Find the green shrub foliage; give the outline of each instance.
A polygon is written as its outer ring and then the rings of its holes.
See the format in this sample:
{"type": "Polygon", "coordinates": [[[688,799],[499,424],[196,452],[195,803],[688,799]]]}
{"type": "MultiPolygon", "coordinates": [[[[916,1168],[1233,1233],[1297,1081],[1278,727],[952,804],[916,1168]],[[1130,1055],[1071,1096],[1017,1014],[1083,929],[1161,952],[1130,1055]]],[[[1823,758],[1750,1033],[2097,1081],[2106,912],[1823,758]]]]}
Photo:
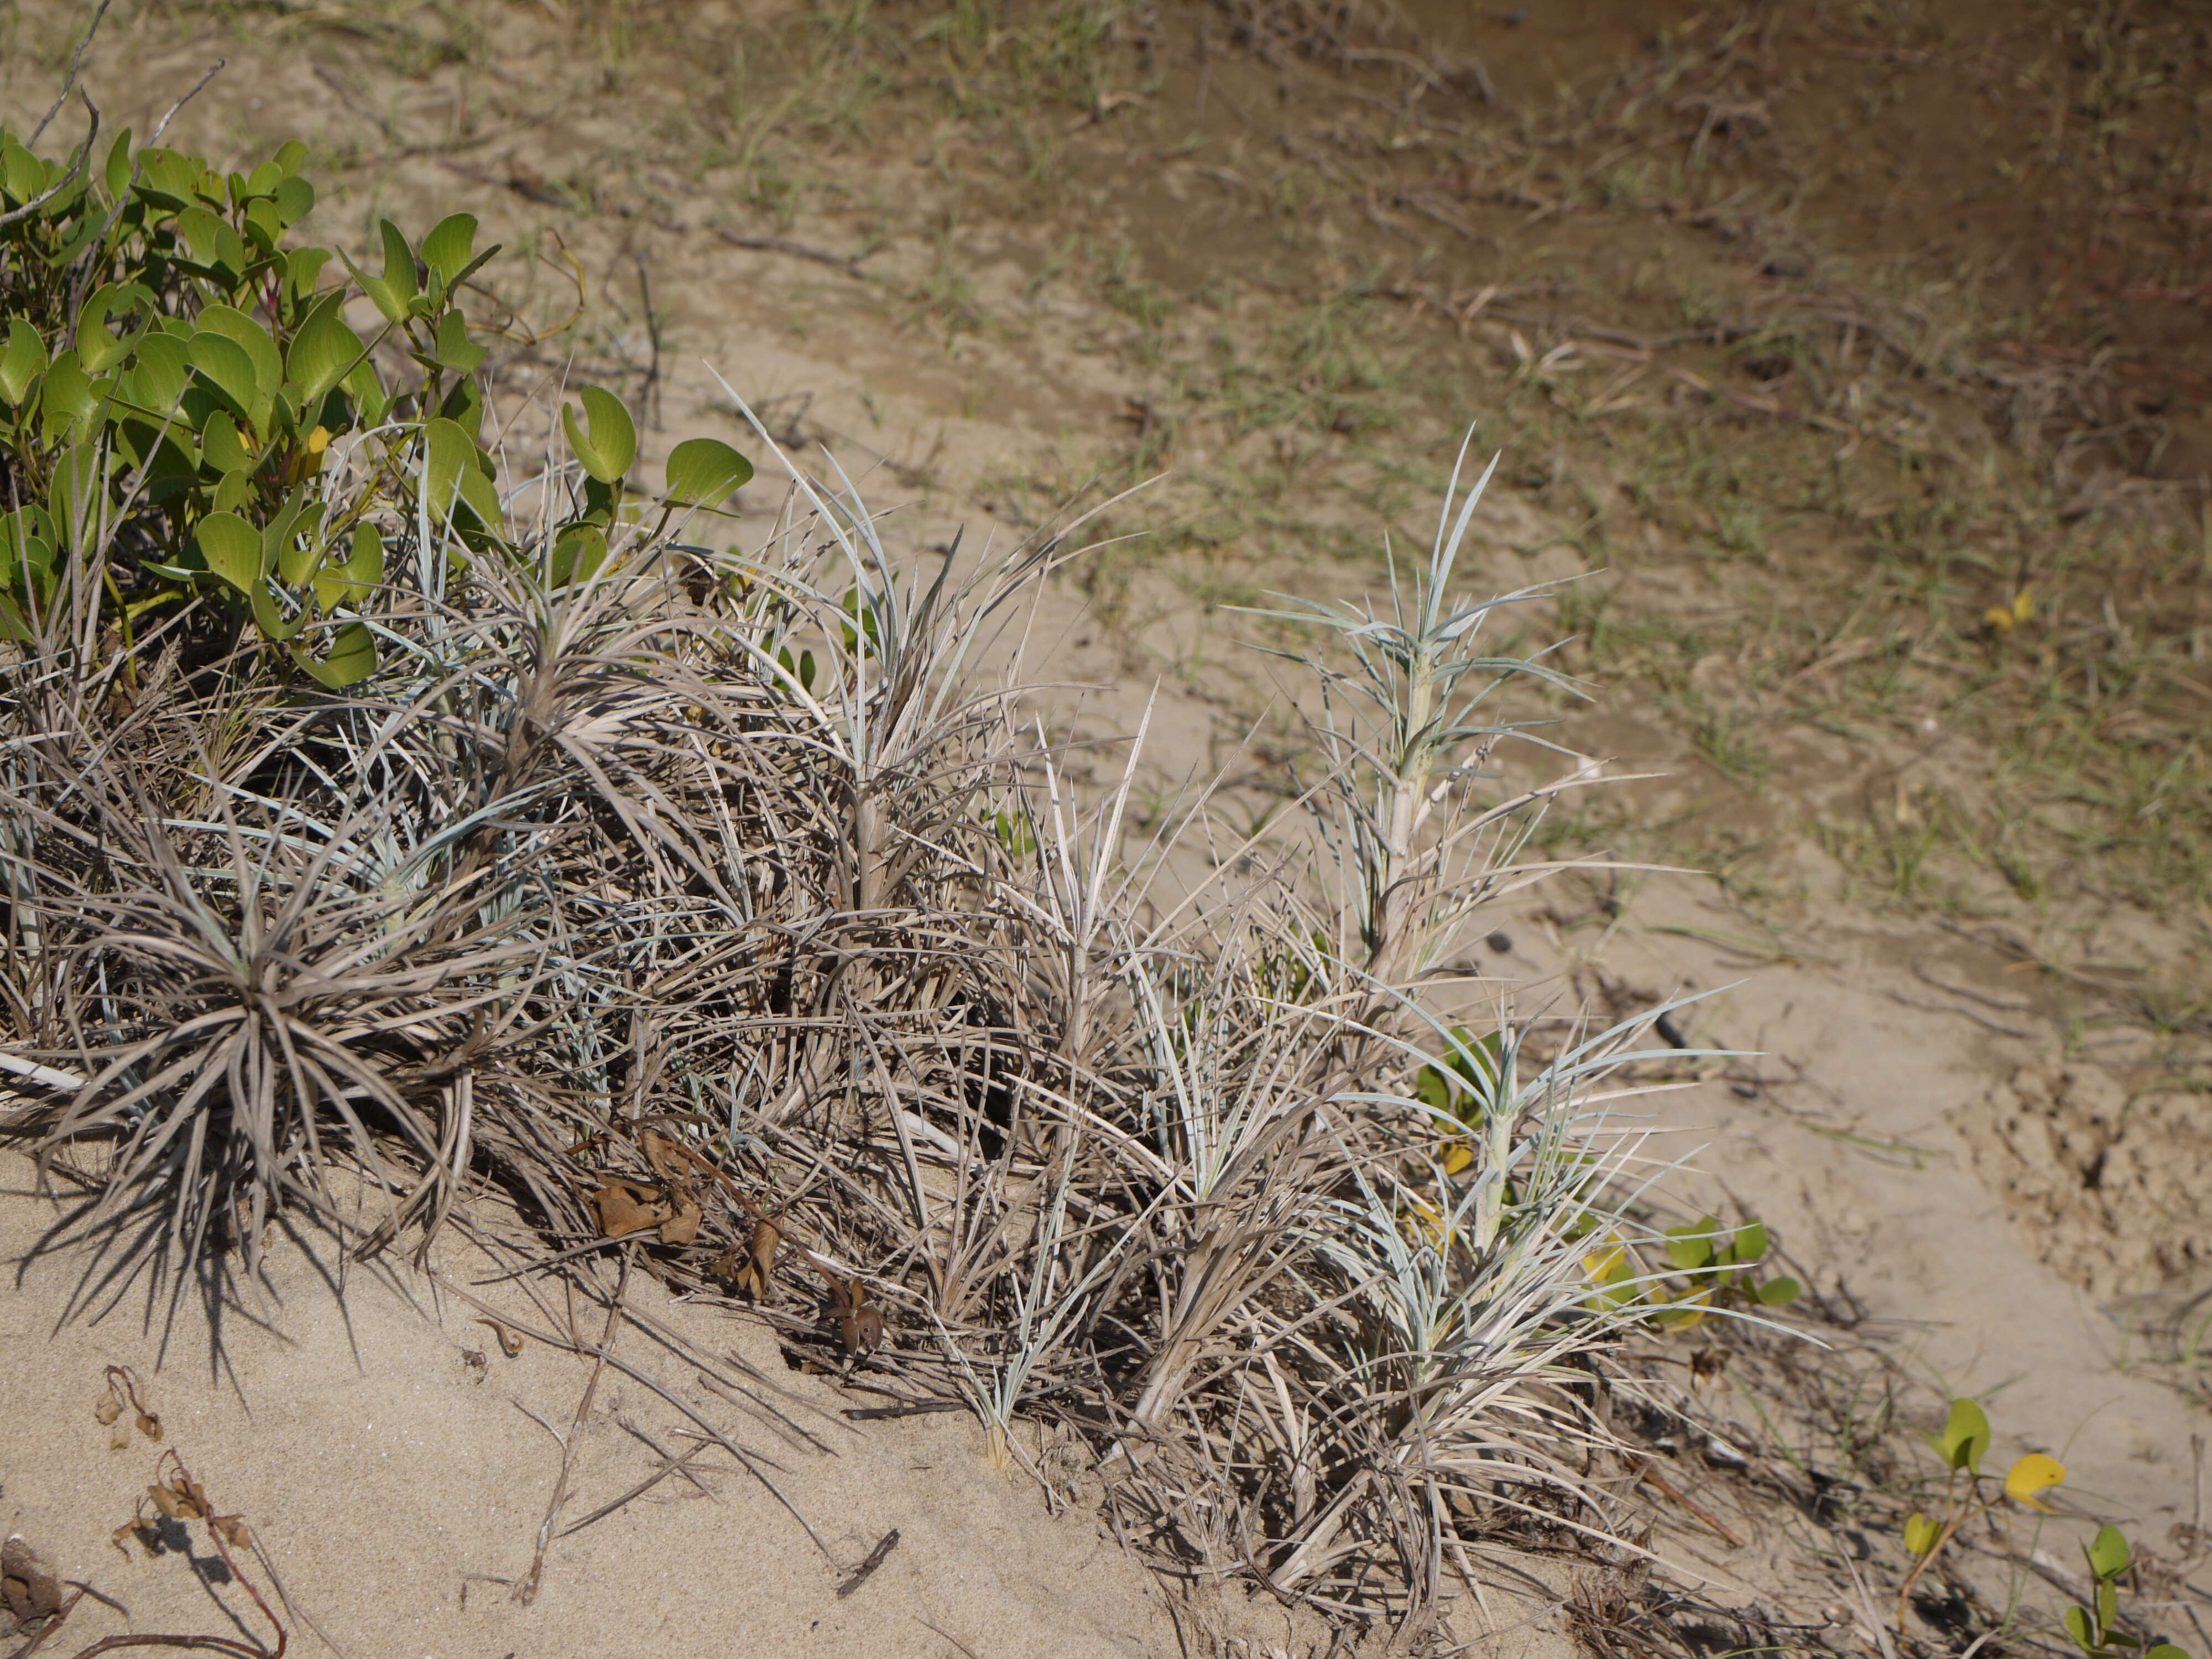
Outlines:
{"type": "MultiPolygon", "coordinates": [[[[126,639],[151,616],[191,605],[219,643],[282,647],[289,665],[335,690],[359,683],[378,666],[375,615],[395,597],[387,532],[418,524],[473,556],[514,557],[484,431],[483,370],[489,352],[464,308],[471,278],[493,257],[468,213],[447,216],[415,242],[389,218],[367,265],[294,236],[318,199],[295,140],[249,173],[221,173],[198,158],[118,137],[99,161],[41,159],[0,130],[0,465],[6,469],[0,532],[0,637],[54,649],[51,618],[92,603],[126,639]]],[[[619,399],[591,387],[563,421],[582,475],[539,549],[562,583],[596,574],[617,514],[635,514],[636,433],[619,399]]],[[[716,505],[750,477],[750,465],[726,443],[698,438],[671,454],[664,500],[672,506],[716,505]]]]}

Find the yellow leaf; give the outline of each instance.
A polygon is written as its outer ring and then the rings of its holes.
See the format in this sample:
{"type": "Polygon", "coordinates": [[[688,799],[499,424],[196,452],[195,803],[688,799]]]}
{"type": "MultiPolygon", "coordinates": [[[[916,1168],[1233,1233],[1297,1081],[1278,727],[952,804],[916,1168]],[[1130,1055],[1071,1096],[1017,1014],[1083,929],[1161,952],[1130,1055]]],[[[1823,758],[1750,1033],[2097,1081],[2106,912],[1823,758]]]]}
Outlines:
{"type": "Polygon", "coordinates": [[[1451,1231],[1437,1211],[1427,1204],[1415,1199],[1410,1202],[1413,1213],[1403,1218],[1410,1232],[1425,1233],[1431,1242],[1442,1246],[1448,1242],[1451,1231]]]}
{"type": "Polygon", "coordinates": [[[1941,1527],[1923,1512],[1916,1511],[1906,1522],[1905,1528],[1905,1540],[1909,1552],[1917,1558],[1927,1555],[1935,1547],[1941,1535],[1941,1527]]]}
{"type": "Polygon", "coordinates": [[[1983,620],[1985,625],[2001,634],[2009,634],[2017,620],[2011,607],[1996,606],[1986,611],[1983,620]]]}
{"type": "Polygon", "coordinates": [[[1587,1255],[1584,1258],[1584,1265],[1594,1281],[1601,1284],[1609,1284],[1623,1275],[1626,1270],[1625,1249],[1615,1242],[1607,1249],[1587,1255]]]}
{"type": "Polygon", "coordinates": [[[1443,1168],[1447,1176],[1455,1176],[1473,1163],[1472,1151],[1463,1140],[1452,1142],[1443,1155],[1443,1168]]]}
{"type": "Polygon", "coordinates": [[[2023,589],[2016,597],[2012,608],[2012,612],[2015,622],[2023,623],[2030,620],[2034,613],[2034,600],[2031,591],[2023,589]]]}
{"type": "Polygon", "coordinates": [[[2065,1467],[2056,1459],[2043,1454],[2030,1454],[2018,1460],[2006,1479],[2005,1488],[2008,1497],[2031,1508],[2051,1514],[2050,1506],[2039,1501],[2038,1494],[2065,1482],[2069,1475],[2065,1467]]]}

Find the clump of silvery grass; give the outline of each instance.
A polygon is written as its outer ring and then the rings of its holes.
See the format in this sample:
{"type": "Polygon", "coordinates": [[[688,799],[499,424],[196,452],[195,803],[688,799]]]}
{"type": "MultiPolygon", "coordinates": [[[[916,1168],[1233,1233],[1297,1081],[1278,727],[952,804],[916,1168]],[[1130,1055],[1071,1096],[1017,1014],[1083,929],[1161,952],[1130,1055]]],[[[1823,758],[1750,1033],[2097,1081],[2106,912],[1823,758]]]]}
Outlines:
{"type": "MultiPolygon", "coordinates": [[[[461,1220],[515,1272],[568,1276],[617,1304],[616,1263],[644,1266],[678,1292],[750,1310],[867,1389],[972,1409],[1002,1458],[1018,1419],[1053,1415],[1091,1444],[1133,1534],[1179,1571],[1254,1579],[1343,1617],[1431,1618],[1472,1543],[1512,1531],[1516,1513],[1602,1531],[1608,1509],[1579,1472],[1602,1431],[1566,1382],[1633,1310],[1592,1308],[1582,1239],[1617,1220],[1634,1146],[1592,1096],[1635,1052],[1630,1031],[1539,1048],[1509,1014],[1483,1042],[1458,1035],[1424,975],[1482,903],[1542,868],[1514,861],[1546,791],[1489,796],[1486,760],[1515,727],[1477,717],[1500,677],[1549,671],[1472,650],[1484,614],[1449,592],[1479,491],[1449,503],[1431,559],[1388,612],[1314,610],[1352,661],[1313,660],[1326,775],[1303,795],[1313,833],[1275,846],[1270,871],[1159,913],[1121,840],[1144,733],[1094,794],[1022,711],[1021,654],[991,648],[1080,527],[913,574],[850,479],[798,466],[775,526],[750,550],[728,553],[706,514],[615,520],[604,561],[580,572],[554,538],[587,487],[561,453],[501,483],[508,519],[488,541],[428,506],[390,516],[376,672],[342,693],[296,681],[260,653],[187,662],[160,625],[95,665],[98,539],[49,635],[0,669],[0,818],[10,879],[3,1064],[21,1093],[0,1120],[72,1191],[49,1244],[86,1246],[83,1305],[200,1284],[213,1307],[249,1286],[272,1226],[370,1255],[461,1220]],[[1483,1081],[1439,1107],[1418,1085],[1425,1067],[1483,1081]]],[[[345,488],[343,454],[314,487],[345,488]]],[[[1212,833],[1203,802],[1180,833],[1212,833]]]]}

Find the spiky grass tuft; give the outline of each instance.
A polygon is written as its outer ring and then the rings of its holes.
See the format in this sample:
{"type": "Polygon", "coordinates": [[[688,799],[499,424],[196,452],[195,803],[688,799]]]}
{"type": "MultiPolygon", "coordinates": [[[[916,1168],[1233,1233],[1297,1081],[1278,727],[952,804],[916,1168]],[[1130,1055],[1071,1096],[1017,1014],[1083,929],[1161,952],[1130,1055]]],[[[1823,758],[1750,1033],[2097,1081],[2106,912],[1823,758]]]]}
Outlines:
{"type": "MultiPolygon", "coordinates": [[[[755,1304],[798,1340],[820,1340],[804,1311],[817,1279],[833,1285],[848,1336],[884,1326],[871,1370],[975,1411],[996,1458],[1023,1457],[1018,1419],[1055,1415],[1097,1448],[1115,1506],[1177,1571],[1255,1580],[1340,1615],[1426,1619],[1473,1542],[1527,1517],[1602,1533],[1610,1512],[1579,1472],[1602,1437],[1580,1359],[1635,1314],[1592,1307],[1583,1239],[1615,1225],[1637,1145],[1592,1097],[1636,1054],[1629,1030],[1540,1046],[1505,1014],[1478,1058],[1423,987],[1480,903],[1543,869],[1514,860],[1551,790],[1498,797],[1482,763],[1515,728],[1475,716],[1501,678],[1547,670],[1472,651],[1483,607],[1449,595],[1479,490],[1451,504],[1409,601],[1389,612],[1311,612],[1352,649],[1349,671],[1315,660],[1326,776],[1303,794],[1309,832],[1278,836],[1271,868],[1157,907],[1121,835],[1144,733],[1109,788],[1091,794],[1019,714],[1020,653],[994,647],[1080,525],[987,560],[908,574],[850,481],[799,470],[775,532],[750,556],[709,552],[679,524],[630,525],[594,573],[563,572],[547,531],[582,485],[565,465],[508,484],[506,539],[463,538],[429,510],[389,515],[380,671],[343,695],[283,677],[252,649],[209,650],[188,612],[125,644],[102,641],[100,568],[117,523],[76,546],[62,605],[3,669],[0,824],[8,852],[7,1129],[78,1192],[47,1243],[85,1245],[81,1310],[199,1285],[212,1313],[254,1277],[271,1225],[374,1254],[464,1218],[527,1271],[595,1275],[626,1257],[683,1292],[755,1304]],[[1414,1079],[1450,1066],[1487,1080],[1478,1101],[1439,1108],[1414,1079]]],[[[1178,833],[1215,835],[1203,799],[1178,833]]]]}

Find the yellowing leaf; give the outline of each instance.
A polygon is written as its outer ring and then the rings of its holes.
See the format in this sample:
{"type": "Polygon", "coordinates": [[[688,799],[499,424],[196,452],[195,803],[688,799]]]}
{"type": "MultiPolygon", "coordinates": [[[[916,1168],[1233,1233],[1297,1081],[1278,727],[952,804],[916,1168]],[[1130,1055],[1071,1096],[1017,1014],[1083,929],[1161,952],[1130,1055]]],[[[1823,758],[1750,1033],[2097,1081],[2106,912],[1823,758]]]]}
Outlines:
{"type": "Polygon", "coordinates": [[[2008,1497],[2031,1508],[2050,1513],[2050,1507],[2039,1500],[2038,1494],[2063,1483],[2069,1476],[2065,1467],[2056,1459],[2043,1454],[2029,1454],[2014,1463],[2006,1480],[2005,1488],[2008,1497]]]}
{"type": "Polygon", "coordinates": [[[1923,1512],[1916,1511],[1906,1522],[1905,1528],[1905,1540],[1908,1551],[1917,1558],[1927,1555],[1936,1546],[1941,1535],[1941,1527],[1923,1512]]]}
{"type": "Polygon", "coordinates": [[[1417,1200],[1411,1202],[1411,1213],[1404,1218],[1409,1233],[1426,1235],[1430,1242],[1440,1245],[1447,1243],[1452,1231],[1438,1211],[1426,1204],[1417,1200]]]}
{"type": "Polygon", "coordinates": [[[1463,1140],[1455,1140],[1445,1151],[1443,1159],[1443,1169],[1447,1176],[1455,1176],[1471,1164],[1474,1160],[1472,1151],[1463,1140]]]}

